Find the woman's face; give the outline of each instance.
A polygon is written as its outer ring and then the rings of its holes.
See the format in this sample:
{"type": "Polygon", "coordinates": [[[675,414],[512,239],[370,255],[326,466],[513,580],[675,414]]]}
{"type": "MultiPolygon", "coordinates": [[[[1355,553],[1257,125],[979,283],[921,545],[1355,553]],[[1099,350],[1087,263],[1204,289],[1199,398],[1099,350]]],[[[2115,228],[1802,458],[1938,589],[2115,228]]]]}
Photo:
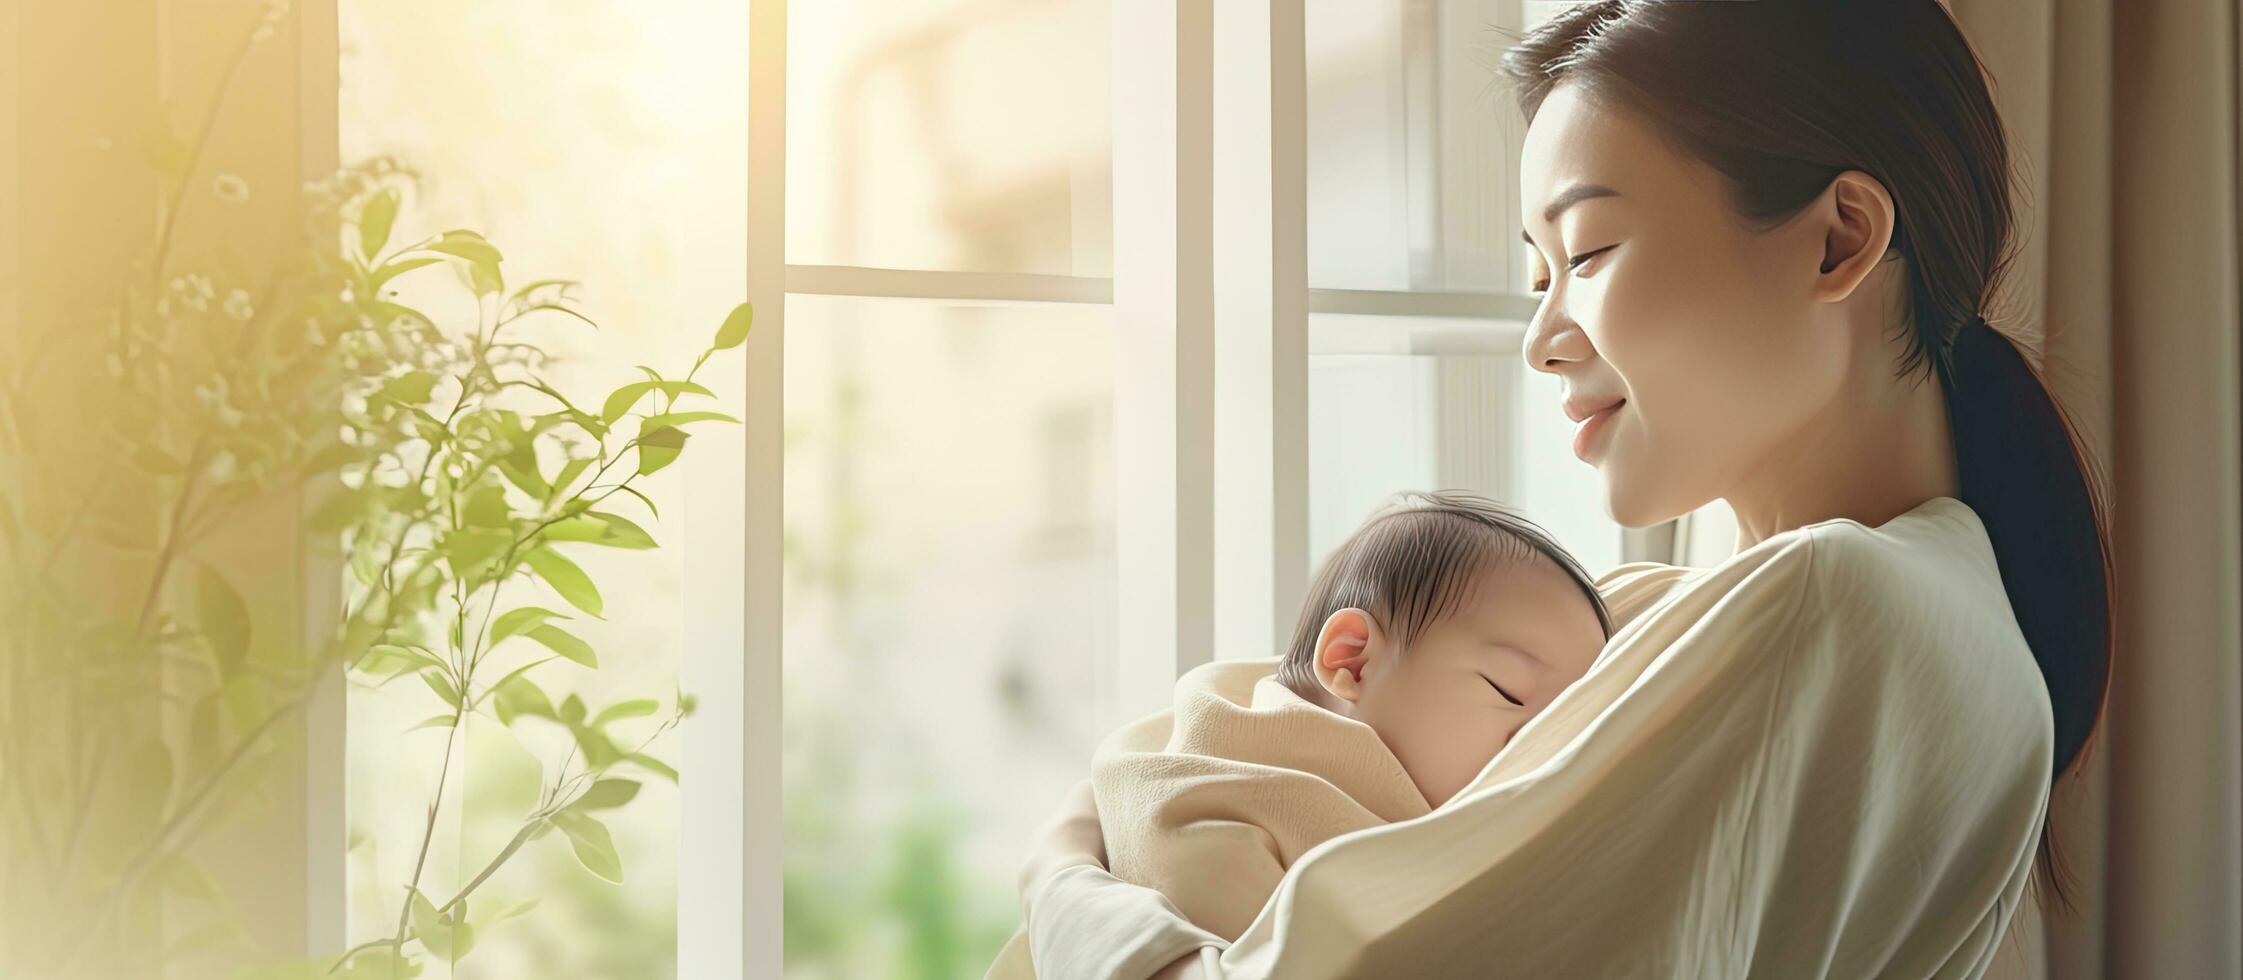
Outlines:
{"type": "Polygon", "coordinates": [[[1833,200],[1832,190],[1784,226],[1762,233],[1746,227],[1728,208],[1715,170],[1671,148],[1632,114],[1592,100],[1571,83],[1561,83],[1547,97],[1526,134],[1521,173],[1521,201],[1540,304],[1522,350],[1531,367],[1560,377],[1570,417],[1616,405],[1577,428],[1576,452],[1604,474],[1609,513],[1624,526],[1641,527],[1667,520],[1736,491],[1739,481],[1781,470],[1797,439],[1838,396],[1850,356],[1848,332],[1817,318],[1815,295],[1833,200]],[[1578,197],[1582,185],[1599,185],[1611,192],[1578,197]],[[1544,209],[1575,201],[1551,218],[1544,209]]]}

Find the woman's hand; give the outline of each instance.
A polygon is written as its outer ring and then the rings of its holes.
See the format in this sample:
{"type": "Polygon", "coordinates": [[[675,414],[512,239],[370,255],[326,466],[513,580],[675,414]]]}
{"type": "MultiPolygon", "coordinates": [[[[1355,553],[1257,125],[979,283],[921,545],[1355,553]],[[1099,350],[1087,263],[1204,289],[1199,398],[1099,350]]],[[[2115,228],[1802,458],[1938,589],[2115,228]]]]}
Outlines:
{"type": "Polygon", "coordinates": [[[1035,894],[1038,887],[1064,868],[1085,864],[1105,868],[1106,856],[1091,781],[1085,780],[1071,789],[1060,806],[1040,830],[1020,870],[1018,885],[1024,909],[1035,894]]]}

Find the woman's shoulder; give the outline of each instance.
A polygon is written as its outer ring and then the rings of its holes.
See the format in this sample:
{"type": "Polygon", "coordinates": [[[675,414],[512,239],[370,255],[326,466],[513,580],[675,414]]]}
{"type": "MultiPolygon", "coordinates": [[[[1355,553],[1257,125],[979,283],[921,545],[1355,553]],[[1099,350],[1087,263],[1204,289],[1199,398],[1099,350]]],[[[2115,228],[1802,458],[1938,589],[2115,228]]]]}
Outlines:
{"type": "Polygon", "coordinates": [[[1927,668],[1990,675],[1999,683],[2028,680],[2040,691],[2038,669],[2018,627],[1982,524],[1968,506],[1952,497],[1937,497],[1877,526],[1842,518],[1814,523],[1773,535],[1716,566],[1700,568],[1640,562],[1619,566],[1598,580],[1612,606],[1629,606],[1627,619],[1678,620],[1667,625],[1678,630],[1701,624],[1709,617],[1773,644],[1861,659],[1878,669],[1919,672],[1927,668]]]}
{"type": "Polygon", "coordinates": [[[2050,714],[2045,683],[2016,619],[1989,540],[1976,514],[1960,500],[1942,496],[1875,527],[1845,518],[1797,528],[1778,561],[1801,563],[1801,586],[1796,592],[1800,650],[1821,651],[1859,684],[1881,678],[1922,696],[1932,692],[1989,721],[1999,703],[2025,714],[2050,714]]]}
{"type": "Polygon", "coordinates": [[[2013,635],[2023,645],[1990,541],[1975,512],[1954,497],[1936,497],[1877,526],[1842,517],[1807,525],[1771,539],[1785,551],[1802,552],[1812,586],[1802,598],[1827,607],[1826,612],[1849,612],[1881,622],[1886,627],[1939,633],[1960,630],[1976,634],[2013,635]]]}

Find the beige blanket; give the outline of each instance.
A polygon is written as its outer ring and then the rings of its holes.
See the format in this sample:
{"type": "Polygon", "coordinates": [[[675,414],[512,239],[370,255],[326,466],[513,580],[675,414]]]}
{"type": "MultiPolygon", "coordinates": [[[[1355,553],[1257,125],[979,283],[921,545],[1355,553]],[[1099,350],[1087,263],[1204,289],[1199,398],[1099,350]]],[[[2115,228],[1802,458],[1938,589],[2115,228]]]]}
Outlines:
{"type": "MultiPolygon", "coordinates": [[[[1292,862],[1316,845],[1345,833],[1428,814],[1430,807],[1400,764],[1370,727],[1305,701],[1274,678],[1277,658],[1219,661],[1189,671],[1177,683],[1173,707],[1127,725],[1106,738],[1093,757],[1093,784],[1111,872],[1124,880],[1158,889],[1191,921],[1227,939],[1236,939],[1255,918],[1292,862]]],[[[991,978],[1032,977],[1024,935],[1017,932],[990,971],[991,978]]]]}

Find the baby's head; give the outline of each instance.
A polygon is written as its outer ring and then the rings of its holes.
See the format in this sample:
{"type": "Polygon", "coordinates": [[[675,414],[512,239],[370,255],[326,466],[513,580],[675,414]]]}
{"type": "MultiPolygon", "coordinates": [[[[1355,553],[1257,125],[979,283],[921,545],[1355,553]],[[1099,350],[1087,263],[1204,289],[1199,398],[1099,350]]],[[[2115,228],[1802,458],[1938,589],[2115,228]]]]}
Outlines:
{"type": "Polygon", "coordinates": [[[1610,634],[1610,617],[1588,573],[1541,529],[1476,495],[1442,492],[1404,494],[1358,529],[1331,554],[1313,582],[1277,677],[1305,699],[1370,725],[1400,761],[1430,804],[1440,806],[1471,780],[1526,722],[1587,671],[1610,634]]]}

